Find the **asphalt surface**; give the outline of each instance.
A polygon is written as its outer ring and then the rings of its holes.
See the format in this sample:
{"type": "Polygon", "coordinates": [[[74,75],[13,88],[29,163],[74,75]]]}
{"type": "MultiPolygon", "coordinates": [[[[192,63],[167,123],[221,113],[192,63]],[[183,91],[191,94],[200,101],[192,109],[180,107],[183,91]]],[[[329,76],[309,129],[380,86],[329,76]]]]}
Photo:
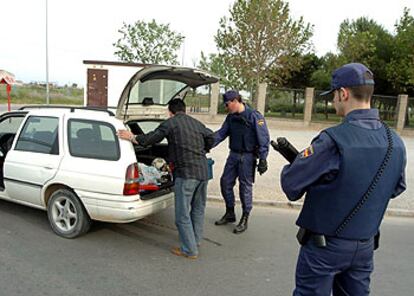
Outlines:
{"type": "MultiPolygon", "coordinates": [[[[134,223],[122,224],[95,223],[89,233],[79,238],[71,240],[60,238],[51,231],[45,212],[0,200],[0,296],[27,295],[74,295],[78,296],[109,295],[140,295],[144,296],[175,295],[185,296],[204,295],[233,296],[290,295],[294,285],[294,274],[298,245],[295,240],[296,229],[294,222],[298,212],[293,210],[254,207],[248,231],[240,235],[233,235],[231,225],[217,227],[213,225],[214,220],[223,214],[222,204],[209,202],[206,213],[205,233],[200,250],[200,257],[196,260],[191,260],[169,254],[170,247],[178,244],[172,208],[134,223]]],[[[414,219],[387,217],[383,223],[381,247],[376,253],[376,267],[372,279],[372,295],[412,295],[412,274],[414,270],[413,254],[414,250],[414,219]]]]}

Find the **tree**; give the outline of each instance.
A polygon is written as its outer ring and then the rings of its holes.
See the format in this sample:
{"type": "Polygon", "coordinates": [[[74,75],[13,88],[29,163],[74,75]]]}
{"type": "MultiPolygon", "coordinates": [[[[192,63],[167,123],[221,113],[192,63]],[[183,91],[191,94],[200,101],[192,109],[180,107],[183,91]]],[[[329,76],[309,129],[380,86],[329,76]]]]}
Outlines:
{"type": "Polygon", "coordinates": [[[200,62],[198,66],[199,68],[207,71],[219,77],[220,77],[220,81],[221,85],[223,85],[225,89],[241,89],[243,85],[243,82],[241,78],[238,74],[236,70],[229,65],[226,61],[225,56],[217,54],[211,54],[207,56],[201,51],[201,57],[200,62]]]}
{"type": "Polygon", "coordinates": [[[320,58],[320,65],[317,70],[312,73],[310,80],[310,84],[318,90],[325,90],[330,88],[331,76],[334,70],[346,63],[346,61],[343,55],[333,54],[335,53],[327,52],[324,56],[320,58]]]}
{"type": "Polygon", "coordinates": [[[396,25],[396,35],[394,39],[391,61],[387,65],[387,76],[396,93],[407,93],[410,95],[414,95],[414,17],[410,13],[410,9],[405,8],[402,17],[396,25]]]}
{"type": "Polygon", "coordinates": [[[181,34],[171,30],[168,25],[158,24],[153,20],[150,22],[138,21],[131,25],[124,23],[122,27],[118,32],[122,35],[114,45],[115,51],[114,53],[121,61],[160,64],[178,64],[176,51],[180,48],[184,38],[181,34]]]}
{"type": "Polygon", "coordinates": [[[301,57],[302,61],[301,66],[297,70],[290,72],[288,78],[284,81],[284,86],[291,88],[296,88],[301,89],[312,86],[312,77],[313,73],[319,69],[322,65],[323,59],[319,58],[313,53],[309,53],[301,57]]]}
{"type": "Polygon", "coordinates": [[[387,81],[387,74],[386,65],[391,61],[393,36],[380,25],[373,20],[363,17],[362,17],[352,21],[346,20],[341,23],[337,41],[337,45],[340,52],[339,56],[340,56],[344,63],[359,62],[368,66],[374,73],[376,84],[376,92],[382,93],[384,94],[392,92],[392,88],[387,81]]]}
{"type": "Polygon", "coordinates": [[[281,0],[236,0],[230,11],[230,18],[223,17],[220,21],[220,27],[215,37],[220,56],[224,56],[227,65],[236,70],[238,75],[250,86],[270,80],[280,85],[290,71],[297,69],[300,65],[300,56],[310,48],[309,40],[312,35],[312,29],[310,25],[304,23],[303,18],[295,21],[290,18],[288,4],[281,0]]]}

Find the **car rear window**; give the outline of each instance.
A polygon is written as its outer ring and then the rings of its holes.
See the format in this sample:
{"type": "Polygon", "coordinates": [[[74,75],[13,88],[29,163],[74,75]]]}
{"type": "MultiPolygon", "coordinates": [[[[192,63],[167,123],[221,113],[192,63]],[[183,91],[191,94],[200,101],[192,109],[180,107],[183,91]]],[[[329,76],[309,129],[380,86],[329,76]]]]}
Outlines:
{"type": "Polygon", "coordinates": [[[158,79],[156,80],[151,80],[143,82],[139,81],[133,86],[129,94],[128,103],[132,104],[136,103],[141,104],[147,104],[149,105],[154,104],[167,105],[170,100],[181,90],[186,87],[186,84],[178,81],[169,80],[165,79],[158,79]]]}
{"type": "Polygon", "coordinates": [[[108,160],[119,160],[120,156],[119,143],[115,128],[111,125],[105,122],[77,119],[70,119],[68,123],[68,136],[69,150],[71,155],[77,157],[90,158],[108,160]]]}

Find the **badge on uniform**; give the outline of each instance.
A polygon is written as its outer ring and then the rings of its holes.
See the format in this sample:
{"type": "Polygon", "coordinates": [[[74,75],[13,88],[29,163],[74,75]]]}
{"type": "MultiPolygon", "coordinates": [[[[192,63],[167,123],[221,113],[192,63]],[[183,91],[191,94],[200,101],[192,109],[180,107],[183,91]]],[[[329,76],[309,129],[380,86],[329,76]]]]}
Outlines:
{"type": "Polygon", "coordinates": [[[306,158],[310,156],[314,153],[314,150],[312,145],[309,146],[309,147],[303,150],[300,154],[300,158],[306,158]]]}
{"type": "Polygon", "coordinates": [[[265,124],[264,119],[259,119],[257,122],[257,123],[259,126],[263,126],[265,124]]]}

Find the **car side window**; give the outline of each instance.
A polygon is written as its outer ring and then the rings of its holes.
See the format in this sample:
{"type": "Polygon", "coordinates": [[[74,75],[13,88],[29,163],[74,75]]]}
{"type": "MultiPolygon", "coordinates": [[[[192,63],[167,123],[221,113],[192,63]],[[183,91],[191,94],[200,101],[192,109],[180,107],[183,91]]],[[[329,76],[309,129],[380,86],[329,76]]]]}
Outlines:
{"type": "Polygon", "coordinates": [[[1,134],[6,133],[12,133],[16,134],[16,133],[22,122],[24,118],[24,116],[11,116],[6,118],[0,122],[0,132],[1,134]]]}
{"type": "Polygon", "coordinates": [[[15,150],[26,151],[49,154],[57,155],[59,154],[58,131],[59,119],[54,117],[30,116],[27,120],[20,134],[15,147],[15,150]]]}
{"type": "Polygon", "coordinates": [[[120,156],[119,143],[115,128],[111,125],[105,122],[77,119],[70,119],[68,123],[68,136],[69,150],[71,155],[77,157],[89,158],[107,160],[119,160],[120,156]]]}

